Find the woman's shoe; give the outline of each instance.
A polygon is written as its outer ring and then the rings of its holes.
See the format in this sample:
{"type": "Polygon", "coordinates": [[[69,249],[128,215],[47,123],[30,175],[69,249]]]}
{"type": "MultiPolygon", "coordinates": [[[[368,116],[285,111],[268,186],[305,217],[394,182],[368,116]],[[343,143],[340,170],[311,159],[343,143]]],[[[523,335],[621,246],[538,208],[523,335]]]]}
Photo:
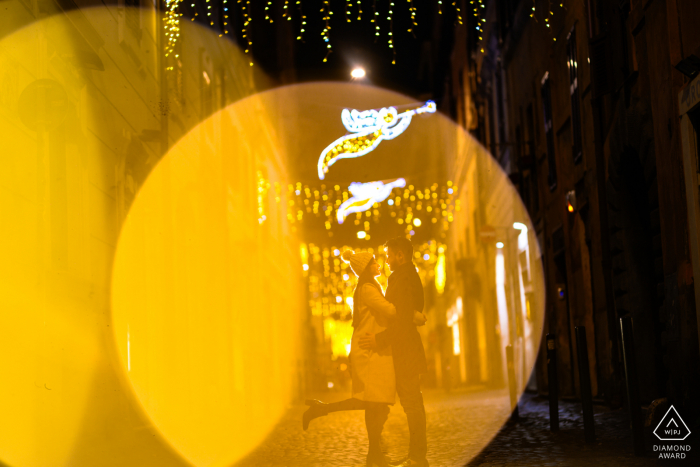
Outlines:
{"type": "Polygon", "coordinates": [[[303,429],[305,432],[308,428],[310,422],[314,419],[328,414],[328,404],[322,402],[317,400],[306,400],[305,404],[310,407],[304,412],[303,417],[303,429]]]}
{"type": "Polygon", "coordinates": [[[374,450],[375,449],[370,449],[367,456],[367,460],[366,467],[390,467],[390,465],[387,458],[384,454],[380,449],[374,450]]]}

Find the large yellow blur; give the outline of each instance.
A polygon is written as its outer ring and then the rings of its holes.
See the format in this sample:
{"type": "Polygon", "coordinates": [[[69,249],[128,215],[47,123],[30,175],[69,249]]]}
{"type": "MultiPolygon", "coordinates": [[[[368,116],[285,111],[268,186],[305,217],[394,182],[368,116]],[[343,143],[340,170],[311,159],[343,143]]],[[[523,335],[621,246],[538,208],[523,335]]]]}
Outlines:
{"type": "MultiPolygon", "coordinates": [[[[411,98],[375,88],[340,83],[306,84],[254,95],[261,87],[245,57],[227,41],[184,21],[174,68],[161,77],[154,47],[161,20],[148,9],[139,14],[144,33],[138,41],[115,6],[51,17],[14,32],[0,31],[0,142],[0,240],[4,246],[0,282],[0,461],[11,466],[142,466],[231,465],[263,439],[295,395],[302,372],[299,366],[299,326],[307,319],[323,333],[323,317],[303,314],[304,279],[298,239],[286,229],[286,199],[275,200],[274,184],[299,181],[284,168],[305,166],[314,174],[317,152],[341,129],[340,110],[415,104],[411,98]]],[[[334,167],[342,182],[422,176],[454,180],[462,203],[444,239],[444,293],[433,296],[422,335],[437,381],[445,380],[442,369],[452,368],[452,379],[496,392],[500,406],[477,424],[489,428],[465,450],[462,466],[487,443],[510,412],[504,347],[513,346],[516,387],[522,391],[533,367],[542,331],[544,300],[541,260],[534,229],[512,184],[486,151],[456,125],[438,114],[417,118],[406,133],[364,158],[340,161],[334,167]],[[430,336],[447,326],[447,310],[453,310],[453,341],[448,356],[430,336]]],[[[326,325],[323,343],[331,342],[330,354],[343,355],[350,327],[326,325]]],[[[3,15],[27,16],[23,1],[13,0],[3,15]]]]}
{"type": "MultiPolygon", "coordinates": [[[[222,206],[219,221],[233,222],[228,252],[205,253],[206,247],[220,247],[224,239],[211,208],[189,223],[177,221],[185,233],[204,236],[181,251],[192,275],[173,277],[171,285],[191,284],[181,309],[157,294],[168,285],[155,268],[176,273],[174,248],[139,231],[139,210],[131,217],[123,244],[137,246],[145,240],[149,256],[120,248],[120,270],[134,277],[144,273],[153,290],[136,287],[128,293],[110,291],[113,264],[122,224],[131,206],[155,209],[144,195],[133,201],[144,178],[162,157],[161,144],[172,145],[193,128],[204,137],[215,141],[216,109],[255,93],[261,80],[255,79],[244,55],[227,40],[187,22],[183,23],[178,60],[162,81],[155,48],[161,22],[152,8],[133,13],[115,6],[62,13],[37,21],[21,0],[3,1],[3,26],[27,25],[20,29],[0,31],[0,242],[3,246],[0,291],[0,463],[12,466],[153,466],[220,465],[232,462],[258,441],[290,396],[289,373],[296,372],[294,334],[286,320],[300,322],[293,293],[278,307],[278,293],[288,293],[286,271],[289,263],[279,244],[264,248],[265,231],[274,231],[274,214],[267,226],[257,223],[255,180],[257,165],[270,164],[263,150],[233,184],[218,178],[237,214],[231,218],[222,206]],[[149,307],[132,316],[129,311],[112,316],[110,295],[119,305],[132,302],[138,292],[149,307]],[[120,352],[125,343],[121,325],[129,325],[134,363],[130,374],[120,352]],[[197,399],[189,408],[198,412],[196,421],[170,402],[197,399]],[[139,17],[142,35],[138,39],[127,22],[139,17]],[[188,423],[192,438],[183,440],[173,423],[182,428],[188,423]],[[178,369],[157,357],[182,356],[178,369]],[[207,443],[200,438],[213,427],[220,428],[207,443]],[[197,300],[198,292],[219,290],[197,300]],[[138,379],[147,367],[151,373],[144,381],[138,379]],[[252,223],[240,220],[252,210],[252,223]],[[268,307],[254,307],[254,296],[268,307]],[[171,392],[161,393],[166,383],[172,383],[171,392]],[[227,370],[212,374],[216,365],[227,370]],[[225,266],[231,274],[219,274],[225,266]]],[[[204,195],[183,202],[183,212],[208,198],[204,195]]],[[[258,113],[256,123],[268,124],[264,113],[258,113]]],[[[207,167],[200,175],[216,172],[216,167],[207,167]]]]}
{"type": "Polygon", "coordinates": [[[141,403],[159,430],[187,460],[198,466],[225,466],[241,457],[260,442],[277,421],[294,396],[300,366],[298,356],[303,289],[298,284],[301,268],[293,238],[273,198],[269,209],[266,197],[258,197],[259,176],[264,172],[264,185],[287,179],[276,143],[269,136],[270,121],[259,99],[253,96],[211,117],[177,143],[152,172],[137,197],[122,229],[114,266],[112,297],[114,331],[121,361],[141,403]],[[201,131],[211,126],[214,132],[201,131]]]}

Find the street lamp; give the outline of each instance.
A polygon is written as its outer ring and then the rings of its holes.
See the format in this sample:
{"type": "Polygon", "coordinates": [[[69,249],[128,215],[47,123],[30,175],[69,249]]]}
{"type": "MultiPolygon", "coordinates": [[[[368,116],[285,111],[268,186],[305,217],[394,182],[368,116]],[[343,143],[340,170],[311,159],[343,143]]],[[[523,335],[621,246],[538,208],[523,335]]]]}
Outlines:
{"type": "Polygon", "coordinates": [[[366,74],[365,70],[361,67],[356,67],[351,71],[351,75],[353,79],[360,79],[364,78],[366,74]]]}

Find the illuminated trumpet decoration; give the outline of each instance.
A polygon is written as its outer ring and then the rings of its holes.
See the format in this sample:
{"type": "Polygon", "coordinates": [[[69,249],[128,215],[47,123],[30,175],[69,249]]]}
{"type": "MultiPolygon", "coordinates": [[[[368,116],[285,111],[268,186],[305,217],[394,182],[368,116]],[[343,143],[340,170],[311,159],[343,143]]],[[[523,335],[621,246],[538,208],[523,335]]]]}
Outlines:
{"type": "Polygon", "coordinates": [[[339,224],[342,224],[349,214],[367,211],[376,203],[384,201],[390,194],[393,188],[398,187],[406,187],[406,182],[402,177],[386,184],[380,181],[365,183],[352,183],[349,187],[349,191],[353,196],[340,205],[337,211],[337,219],[339,224]]]}
{"type": "Polygon", "coordinates": [[[318,170],[319,178],[323,180],[330,167],[339,159],[360,157],[367,154],[376,148],[381,141],[392,139],[401,134],[409,125],[413,115],[418,114],[436,112],[436,103],[428,100],[424,105],[418,108],[399,113],[395,107],[382,108],[380,111],[374,110],[363,111],[344,109],[341,114],[341,119],[345,127],[350,133],[336,140],[323,150],[318,161],[318,170]]]}

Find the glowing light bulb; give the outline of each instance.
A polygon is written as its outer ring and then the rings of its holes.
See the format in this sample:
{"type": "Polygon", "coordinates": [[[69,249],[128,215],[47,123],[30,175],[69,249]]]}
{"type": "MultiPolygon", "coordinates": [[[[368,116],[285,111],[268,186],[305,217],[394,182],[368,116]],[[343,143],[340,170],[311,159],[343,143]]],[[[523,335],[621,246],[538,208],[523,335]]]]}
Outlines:
{"type": "Polygon", "coordinates": [[[352,78],[356,79],[360,79],[365,77],[366,73],[364,69],[360,67],[356,67],[358,68],[353,69],[351,73],[352,78]]]}
{"type": "Polygon", "coordinates": [[[502,242],[498,242],[497,241],[496,246],[498,249],[502,249],[504,247],[504,243],[502,242]]]}
{"type": "Polygon", "coordinates": [[[422,223],[420,219],[418,218],[414,218],[413,221],[414,226],[416,227],[420,227],[422,223]]]}
{"type": "Polygon", "coordinates": [[[366,232],[364,231],[360,231],[358,232],[357,233],[357,238],[362,239],[366,238],[366,232]]]}

